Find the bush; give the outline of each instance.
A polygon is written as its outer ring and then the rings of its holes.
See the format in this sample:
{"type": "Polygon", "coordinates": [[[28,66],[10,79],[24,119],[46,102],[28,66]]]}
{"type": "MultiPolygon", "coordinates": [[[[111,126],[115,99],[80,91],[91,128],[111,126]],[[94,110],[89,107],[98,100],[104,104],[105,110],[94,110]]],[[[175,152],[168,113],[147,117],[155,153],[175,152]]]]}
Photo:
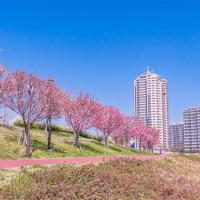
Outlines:
{"type": "Polygon", "coordinates": [[[107,199],[124,199],[151,200],[155,199],[160,200],[187,200],[195,200],[199,199],[200,182],[199,177],[200,172],[199,164],[195,162],[193,164],[195,169],[191,168],[192,173],[197,176],[192,177],[188,171],[188,167],[191,167],[191,162],[181,158],[170,158],[171,162],[162,165],[157,161],[141,161],[126,159],[121,159],[96,165],[88,165],[77,167],[73,166],[63,165],[40,171],[36,171],[31,174],[27,174],[23,173],[8,185],[4,187],[0,193],[0,199],[28,199],[32,200],[39,199],[96,199],[102,200],[107,199]],[[182,162],[184,162],[184,166],[182,166],[182,162]],[[181,164],[182,168],[179,167],[181,164]]]}

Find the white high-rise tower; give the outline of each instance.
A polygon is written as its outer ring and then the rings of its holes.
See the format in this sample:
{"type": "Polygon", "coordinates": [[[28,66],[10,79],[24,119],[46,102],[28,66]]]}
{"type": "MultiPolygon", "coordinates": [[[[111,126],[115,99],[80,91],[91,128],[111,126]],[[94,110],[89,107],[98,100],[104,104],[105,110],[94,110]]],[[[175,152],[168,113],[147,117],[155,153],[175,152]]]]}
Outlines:
{"type": "Polygon", "coordinates": [[[5,106],[0,105],[0,125],[5,125],[6,123],[6,110],[5,106]]]}
{"type": "Polygon", "coordinates": [[[169,148],[169,123],[168,100],[168,83],[166,79],[162,78],[157,74],[148,70],[146,70],[148,71],[144,74],[138,77],[134,82],[134,100],[135,112],[135,116],[139,117],[143,122],[144,123],[159,130],[160,130],[160,145],[166,149],[169,148]]]}

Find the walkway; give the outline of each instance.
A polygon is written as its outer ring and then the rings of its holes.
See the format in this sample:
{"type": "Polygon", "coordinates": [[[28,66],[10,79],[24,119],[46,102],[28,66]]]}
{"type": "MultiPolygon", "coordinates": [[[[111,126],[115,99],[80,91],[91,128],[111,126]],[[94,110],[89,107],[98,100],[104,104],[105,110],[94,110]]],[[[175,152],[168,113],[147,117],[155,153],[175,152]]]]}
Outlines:
{"type": "Polygon", "coordinates": [[[174,155],[135,155],[131,156],[120,156],[104,157],[100,156],[96,157],[81,157],[63,158],[44,159],[36,159],[18,160],[0,160],[0,169],[16,168],[19,167],[25,166],[42,165],[61,164],[85,164],[96,163],[100,163],[112,160],[114,160],[122,158],[126,158],[142,160],[155,159],[163,158],[167,157],[171,157],[174,155]]]}

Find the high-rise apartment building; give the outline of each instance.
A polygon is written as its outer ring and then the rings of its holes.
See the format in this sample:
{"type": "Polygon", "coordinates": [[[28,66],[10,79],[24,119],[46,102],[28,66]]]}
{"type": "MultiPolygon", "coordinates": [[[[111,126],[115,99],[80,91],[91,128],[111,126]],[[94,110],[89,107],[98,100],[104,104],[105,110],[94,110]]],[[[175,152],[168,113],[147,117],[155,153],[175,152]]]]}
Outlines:
{"type": "Polygon", "coordinates": [[[143,122],[144,123],[159,130],[160,130],[160,145],[165,148],[169,148],[169,124],[168,101],[168,83],[166,79],[162,78],[157,74],[148,70],[146,70],[148,71],[144,74],[138,77],[134,82],[134,97],[135,115],[139,117],[143,122]]]}
{"type": "Polygon", "coordinates": [[[183,151],[184,149],[184,123],[178,123],[174,124],[171,124],[170,127],[170,148],[178,151],[183,151]]]}
{"type": "Polygon", "coordinates": [[[194,108],[188,109],[184,111],[184,117],[183,115],[184,121],[184,151],[187,152],[200,152],[200,107],[198,107],[194,108]]]}
{"type": "Polygon", "coordinates": [[[6,110],[4,106],[0,105],[0,125],[5,125],[6,123],[6,110]]]}

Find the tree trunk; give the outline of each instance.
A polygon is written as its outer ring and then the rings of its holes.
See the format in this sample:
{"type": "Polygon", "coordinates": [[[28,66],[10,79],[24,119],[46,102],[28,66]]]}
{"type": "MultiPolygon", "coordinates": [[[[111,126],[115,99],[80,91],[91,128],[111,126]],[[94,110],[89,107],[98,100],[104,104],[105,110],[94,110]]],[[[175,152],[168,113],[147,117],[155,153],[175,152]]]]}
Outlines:
{"type": "Polygon", "coordinates": [[[162,148],[160,148],[160,154],[162,154],[162,148]]]}
{"type": "Polygon", "coordinates": [[[97,128],[96,130],[96,132],[97,136],[96,134],[97,140],[99,137],[99,132],[97,128]]]}
{"type": "Polygon", "coordinates": [[[52,136],[51,123],[51,118],[49,118],[47,123],[48,125],[48,129],[47,127],[48,133],[48,145],[47,143],[48,146],[48,150],[51,150],[52,146],[51,142],[52,136]]]}
{"type": "Polygon", "coordinates": [[[48,123],[49,119],[47,119],[45,125],[44,132],[48,132],[48,123]]]}
{"type": "Polygon", "coordinates": [[[104,148],[108,149],[106,148],[110,147],[108,145],[108,138],[109,137],[105,136],[104,141],[104,148]]]}
{"type": "Polygon", "coordinates": [[[125,148],[129,148],[129,139],[127,138],[126,137],[124,142],[125,144],[125,148]]]}
{"type": "Polygon", "coordinates": [[[79,133],[75,132],[74,146],[80,148],[80,142],[79,137],[79,133]]]}
{"type": "Polygon", "coordinates": [[[30,158],[31,154],[30,156],[30,147],[31,143],[30,132],[30,125],[25,125],[25,129],[26,143],[25,142],[26,148],[26,157],[29,158],[30,158]]]}
{"type": "Polygon", "coordinates": [[[20,131],[19,134],[19,139],[18,143],[19,145],[23,145],[25,142],[25,131],[23,130],[24,131],[20,131]]]}
{"type": "Polygon", "coordinates": [[[104,143],[104,148],[108,148],[107,145],[107,140],[105,138],[104,143]]]}
{"type": "Polygon", "coordinates": [[[142,143],[141,145],[142,141],[140,136],[140,142],[139,146],[140,144],[139,149],[141,155],[142,152],[142,143]]]}

